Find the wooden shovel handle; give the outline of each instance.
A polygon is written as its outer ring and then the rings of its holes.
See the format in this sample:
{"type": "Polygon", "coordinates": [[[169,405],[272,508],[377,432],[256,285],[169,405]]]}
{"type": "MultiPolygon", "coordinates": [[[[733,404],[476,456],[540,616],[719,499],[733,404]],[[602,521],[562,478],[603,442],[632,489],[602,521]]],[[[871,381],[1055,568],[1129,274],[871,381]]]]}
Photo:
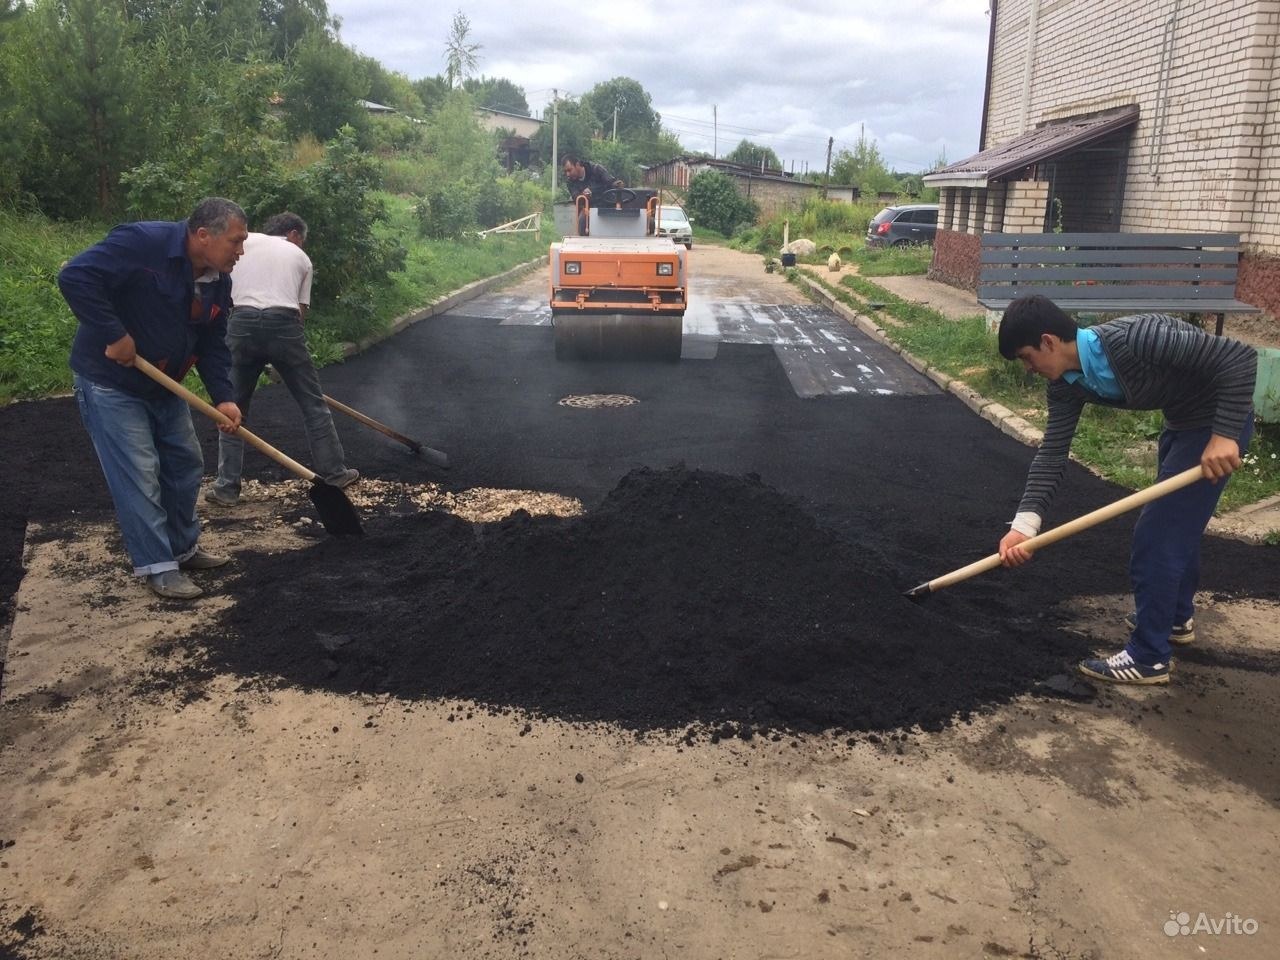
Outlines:
{"type": "MultiPolygon", "coordinates": [[[[1059,541],[1192,484],[1202,477],[1201,466],[1195,466],[1144,489],[1024,541],[1020,546],[1030,552],[1059,541]]],[[[928,582],[928,592],[933,592],[993,569],[1002,565],[999,552],[928,582]]]]}
{"type": "Polygon", "coordinates": [[[423,447],[421,443],[401,434],[384,424],[337,400],[326,394],[321,395],[328,406],[389,437],[407,446],[418,453],[422,453],[423,447]]]}
{"type": "MultiPolygon", "coordinates": [[[[135,356],[134,366],[147,376],[183,399],[191,406],[219,424],[226,425],[231,422],[225,415],[187,388],[155,367],[141,356],[135,356]]],[[[239,436],[266,455],[301,478],[313,482],[318,477],[314,472],[291,458],[242,426],[234,432],[239,436]]]]}

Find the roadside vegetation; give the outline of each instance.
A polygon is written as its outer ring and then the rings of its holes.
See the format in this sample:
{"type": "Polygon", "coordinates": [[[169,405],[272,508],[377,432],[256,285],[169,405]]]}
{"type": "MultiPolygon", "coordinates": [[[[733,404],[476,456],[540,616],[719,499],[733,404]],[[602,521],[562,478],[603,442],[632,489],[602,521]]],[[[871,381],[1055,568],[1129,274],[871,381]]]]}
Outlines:
{"type": "MultiPolygon", "coordinates": [[[[1046,418],[1043,381],[1002,358],[981,314],[954,320],[922,304],[905,301],[875,281],[878,277],[927,274],[934,250],[929,246],[868,248],[865,243],[866,226],[884,204],[847,204],[813,199],[797,211],[771,217],[734,233],[729,243],[734,248],[763,255],[767,261],[778,257],[784,236],[813,240],[817,247],[813,254],[797,257],[797,267],[787,271],[792,281],[807,277],[862,314],[875,317],[887,337],[909,353],[1043,429],[1046,418]],[[842,268],[839,274],[829,272],[826,265],[832,252],[840,255],[842,268]]],[[[1136,490],[1154,481],[1157,443],[1162,420],[1159,412],[1120,411],[1089,405],[1082,419],[1072,446],[1072,455],[1109,480],[1136,490]]],[[[1234,476],[1223,497],[1219,511],[1227,511],[1280,493],[1280,424],[1259,422],[1243,466],[1234,476]]]]}
{"type": "MultiPolygon", "coordinates": [[[[815,269],[804,272],[843,302],[864,314],[875,317],[889,339],[936,370],[962,381],[984,397],[1002,404],[1041,430],[1046,422],[1043,380],[1023,370],[1021,364],[1003,360],[981,314],[955,321],[923,305],[901,299],[882,286],[859,275],[846,274],[833,284],[833,276],[815,269]]],[[[1162,418],[1159,412],[1122,411],[1089,405],[1082,416],[1072,448],[1073,455],[1108,480],[1135,489],[1152,484],[1155,475],[1156,449],[1162,418]]],[[[1218,508],[1222,513],[1280,493],[1280,424],[1260,422],[1242,468],[1234,474],[1218,508]]]]}

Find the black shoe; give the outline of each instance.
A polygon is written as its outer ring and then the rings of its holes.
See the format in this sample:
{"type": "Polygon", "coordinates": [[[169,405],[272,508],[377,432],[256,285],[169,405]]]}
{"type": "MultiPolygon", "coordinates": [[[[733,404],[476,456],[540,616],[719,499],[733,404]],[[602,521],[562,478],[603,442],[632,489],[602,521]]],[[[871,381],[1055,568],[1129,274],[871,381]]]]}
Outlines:
{"type": "Polygon", "coordinates": [[[214,569],[228,564],[232,558],[228,556],[212,554],[198,546],[193,554],[179,563],[179,569],[184,570],[205,570],[214,569]]]}

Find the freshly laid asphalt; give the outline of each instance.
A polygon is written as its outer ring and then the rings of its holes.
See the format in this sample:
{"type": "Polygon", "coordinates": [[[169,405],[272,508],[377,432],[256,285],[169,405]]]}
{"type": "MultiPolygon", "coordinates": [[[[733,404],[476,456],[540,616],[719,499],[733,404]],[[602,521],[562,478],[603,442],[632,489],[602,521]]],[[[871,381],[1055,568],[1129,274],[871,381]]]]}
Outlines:
{"type": "MultiPolygon", "coordinates": [[[[999,679],[1028,687],[1053,670],[1056,641],[1065,667],[1082,649],[1057,629],[1050,608],[1066,599],[1125,591],[1131,517],[1121,518],[1055,546],[1019,572],[998,570],[934,596],[925,613],[908,612],[900,591],[991,553],[1016,505],[1032,450],[1007,437],[842,320],[813,305],[776,307],[769,337],[729,335],[699,324],[694,357],[675,363],[559,363],[535,302],[523,313],[498,295],[419,323],[362,355],[321,372],[326,393],[450,455],[453,469],[444,472],[412,456],[404,447],[343,417],[336,420],[350,463],[368,477],[441,484],[450,489],[490,487],[546,491],[579,497],[590,515],[632,470],[650,467],[649,495],[622,499],[642,513],[687,494],[689,506],[757,536],[737,582],[731,535],[722,554],[698,553],[711,528],[699,531],[632,516],[628,535],[662,537],[669,549],[640,553],[670,605],[670,566],[701,570],[721,605],[765,591],[808,604],[806,582],[823,581],[823,599],[843,588],[862,611],[853,636],[824,629],[819,647],[875,635],[871,657],[905,657],[908,674],[952,634],[958,643],[991,644],[983,664],[1015,658],[1020,640],[1036,648],[1028,666],[999,679]],[[815,521],[812,539],[789,544],[772,566],[761,530],[774,537],[798,516],[815,521]],[[633,397],[631,405],[586,408],[561,404],[565,397],[604,394],[633,397]],[[742,502],[720,515],[707,490],[742,502]],[[746,503],[771,514],[757,527],[739,507],[746,503]],[[839,562],[849,576],[832,581],[823,565],[839,562]],[[845,389],[862,369],[872,388],[845,389]],[[841,352],[833,365],[811,355],[829,348],[841,352]],[[847,361],[850,350],[875,362],[847,361]]],[[[1,589],[16,587],[21,530],[28,519],[62,526],[77,517],[109,517],[109,506],[91,449],[70,400],[55,400],[0,409],[7,450],[0,476],[11,495],[0,510],[1,589]]],[[[382,579],[364,580],[371,652],[377,645],[378,603],[396,603],[399,629],[415,620],[402,594],[382,592],[400,564],[415,564],[425,542],[444,550],[465,550],[456,536],[425,528],[420,542],[385,517],[374,521],[365,542],[351,549],[382,579]]],[[[1209,536],[1204,544],[1202,588],[1224,594],[1275,599],[1280,593],[1280,557],[1275,550],[1209,536]]],[[[400,694],[494,697],[494,684],[469,691],[466,673],[405,690],[404,671],[380,662],[378,671],[310,671],[297,682],[343,690],[378,688],[394,673],[400,694]]],[[[296,406],[282,386],[259,389],[249,422],[255,432],[304,462],[308,457],[296,406]]],[[[294,557],[284,568],[267,556],[244,557],[227,590],[251,595],[256,572],[303,587],[292,616],[307,635],[308,557],[294,557]]],[[[893,690],[884,690],[884,711],[831,712],[830,702],[770,719],[779,726],[885,726],[905,722],[893,690]]],[[[1051,522],[1062,522],[1126,494],[1072,464],[1059,493],[1051,522]]],[[[579,527],[557,532],[523,527],[496,540],[540,563],[553,563],[579,527]]],[[[260,668],[288,678],[287,655],[266,663],[243,658],[261,642],[219,645],[210,638],[218,666],[250,673],[260,668]]],[[[672,726],[724,716],[725,703],[711,704],[700,719],[686,697],[678,711],[619,717],[633,726],[672,726]]],[[[451,593],[445,599],[473,619],[451,640],[473,644],[487,617],[484,597],[451,593]]],[[[510,702],[537,711],[608,720],[595,706],[575,710],[561,691],[551,698],[513,696],[510,702]]],[[[341,543],[328,542],[313,555],[318,592],[343,568],[341,543]]],[[[540,609],[543,646],[580,627],[573,612],[540,609]]],[[[612,581],[588,582],[591,567],[575,566],[564,596],[575,602],[612,581]]],[[[249,455],[245,475],[275,481],[285,474],[265,458],[249,455]]],[[[497,610],[525,609],[528,601],[487,582],[497,610]]],[[[208,423],[198,423],[210,469],[216,462],[216,433],[208,423]]],[[[568,648],[550,658],[562,675],[565,661],[596,667],[568,648]]],[[[521,567],[502,551],[488,560],[516,578],[521,567]]],[[[645,594],[644,569],[627,571],[628,591],[645,594]]],[[[722,662],[731,647],[709,643],[705,662],[722,662]]],[[[457,565],[475,575],[485,562],[468,553],[457,565]]],[[[656,617],[660,610],[625,608],[616,617],[656,617]]],[[[512,643],[526,634],[527,624],[504,622],[512,643]]],[[[689,602],[705,595],[692,580],[682,587],[689,602]]],[[[979,701],[944,705],[961,712],[979,701]]],[[[570,689],[590,679],[567,677],[570,689]]],[[[691,672],[703,661],[684,657],[691,672]]]]}

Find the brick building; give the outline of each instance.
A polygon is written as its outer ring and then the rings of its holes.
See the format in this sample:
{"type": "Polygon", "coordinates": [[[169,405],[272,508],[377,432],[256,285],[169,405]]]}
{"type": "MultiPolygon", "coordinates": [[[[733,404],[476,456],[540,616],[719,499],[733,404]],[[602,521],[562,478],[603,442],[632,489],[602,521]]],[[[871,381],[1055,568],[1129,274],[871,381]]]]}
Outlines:
{"type": "Polygon", "coordinates": [[[1275,51],[1280,27],[1280,0],[1151,0],[1143,5],[1123,0],[990,0],[991,32],[979,153],[925,177],[925,183],[941,188],[939,229],[931,277],[974,288],[982,232],[1096,231],[1240,233],[1243,247],[1237,296],[1280,316],[1280,58],[1275,51]]]}

